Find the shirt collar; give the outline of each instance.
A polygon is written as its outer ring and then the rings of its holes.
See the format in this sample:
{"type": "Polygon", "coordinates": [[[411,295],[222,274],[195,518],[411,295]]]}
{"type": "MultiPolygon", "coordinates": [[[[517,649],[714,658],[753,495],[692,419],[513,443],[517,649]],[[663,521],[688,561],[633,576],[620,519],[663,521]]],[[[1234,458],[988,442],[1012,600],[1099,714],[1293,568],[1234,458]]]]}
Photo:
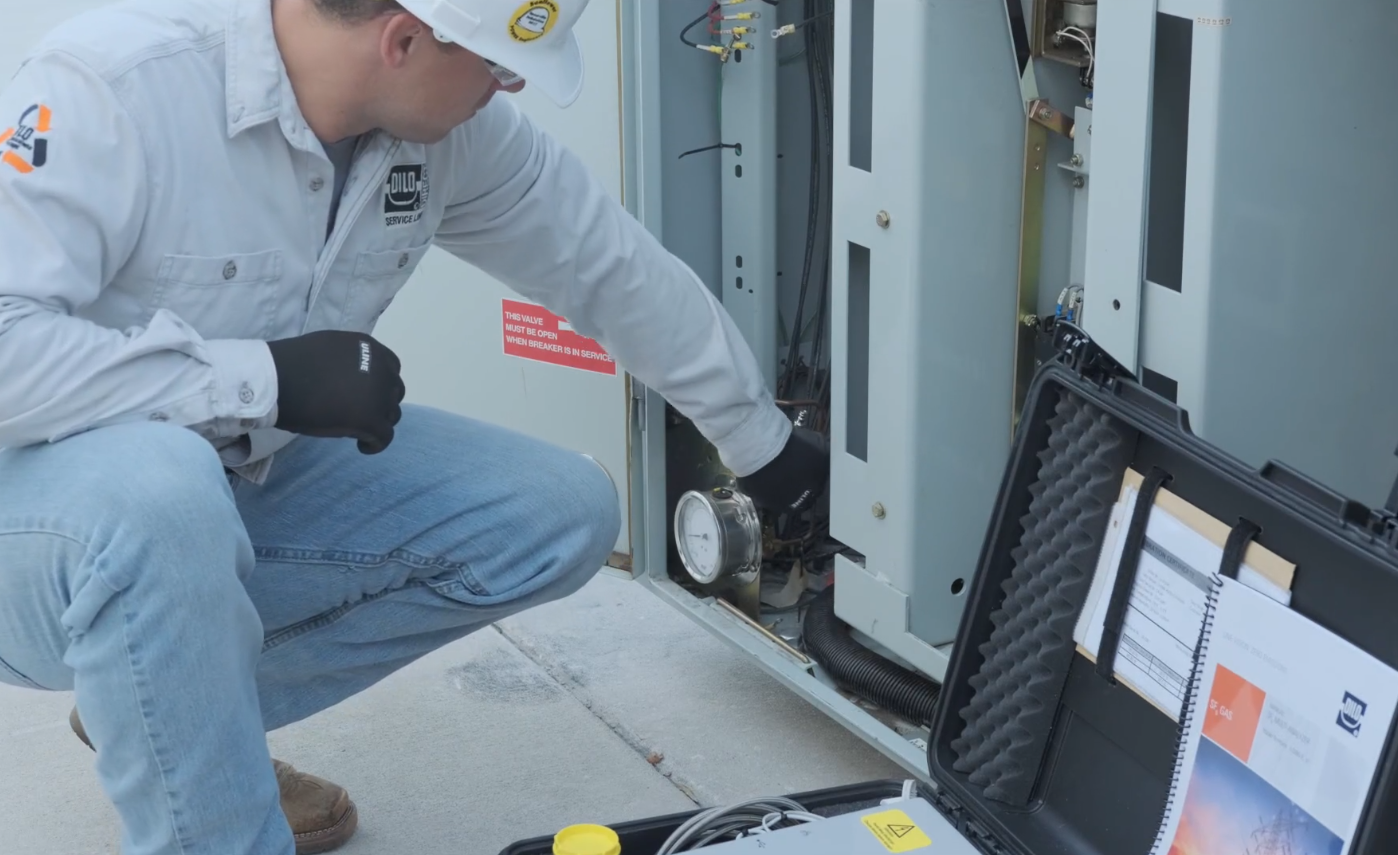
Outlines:
{"type": "Polygon", "coordinates": [[[272,20],[272,0],[232,0],[230,17],[226,30],[226,100],[228,135],[232,138],[249,129],[278,119],[288,141],[308,148],[317,144],[299,109],[276,41],[272,20]]]}

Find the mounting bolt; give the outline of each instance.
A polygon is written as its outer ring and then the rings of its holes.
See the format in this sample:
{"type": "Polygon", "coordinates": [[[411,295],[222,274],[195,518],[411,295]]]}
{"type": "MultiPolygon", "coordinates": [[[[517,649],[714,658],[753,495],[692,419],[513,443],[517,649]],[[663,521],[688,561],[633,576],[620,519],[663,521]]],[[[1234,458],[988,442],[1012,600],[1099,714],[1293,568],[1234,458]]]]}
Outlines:
{"type": "Polygon", "coordinates": [[[1039,323],[1039,319],[1037,315],[1033,314],[1024,314],[1021,318],[1021,323],[1027,327],[1036,327],[1039,323]]]}
{"type": "Polygon", "coordinates": [[[875,222],[881,228],[886,229],[890,227],[891,222],[891,218],[887,211],[880,210],[876,215],[875,222]]]}
{"type": "Polygon", "coordinates": [[[1052,118],[1054,114],[1052,109],[1048,107],[1042,107],[1038,112],[1038,118],[1046,121],[1052,118]]]}
{"type": "Polygon", "coordinates": [[[1083,165],[1084,160],[1081,154],[1074,154],[1070,159],[1070,164],[1075,167],[1079,167],[1083,165]]]}
{"type": "Polygon", "coordinates": [[[877,519],[884,519],[886,515],[886,511],[882,503],[876,502],[872,507],[873,516],[877,519]]]}
{"type": "Polygon", "coordinates": [[[1080,175],[1073,178],[1073,187],[1077,189],[1082,189],[1085,185],[1085,178],[1080,175]]]}

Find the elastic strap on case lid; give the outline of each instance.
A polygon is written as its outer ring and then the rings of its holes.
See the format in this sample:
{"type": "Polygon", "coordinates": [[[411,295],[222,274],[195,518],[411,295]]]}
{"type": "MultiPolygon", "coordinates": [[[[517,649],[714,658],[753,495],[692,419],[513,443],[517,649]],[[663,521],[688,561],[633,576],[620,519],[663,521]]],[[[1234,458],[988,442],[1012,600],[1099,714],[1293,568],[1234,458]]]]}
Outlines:
{"type": "Polygon", "coordinates": [[[1237,579],[1248,546],[1262,530],[1258,525],[1244,518],[1240,518],[1238,523],[1232,530],[1226,542],[1220,565],[1220,575],[1232,579],[1237,579]]]}
{"type": "Polygon", "coordinates": [[[1115,663],[1129,603],[1136,579],[1141,554],[1145,544],[1147,525],[1159,488],[1172,477],[1158,467],[1153,467],[1145,477],[1137,497],[1128,529],[1121,560],[1105,619],[1096,665],[1096,673],[1109,682],[1115,684],[1115,663]]]}

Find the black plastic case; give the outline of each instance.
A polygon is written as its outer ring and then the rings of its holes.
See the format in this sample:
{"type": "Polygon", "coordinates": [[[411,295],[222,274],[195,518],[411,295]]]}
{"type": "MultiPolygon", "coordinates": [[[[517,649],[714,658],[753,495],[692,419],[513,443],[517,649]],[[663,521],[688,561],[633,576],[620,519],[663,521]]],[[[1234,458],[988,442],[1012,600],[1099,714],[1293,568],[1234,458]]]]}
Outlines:
{"type": "MultiPolygon", "coordinates": [[[[938,788],[924,794],[986,855],[1148,855],[1165,811],[1179,738],[1177,725],[1129,689],[1102,675],[1077,652],[1072,636],[1125,468],[1168,473],[1168,489],[1226,524],[1249,521],[1261,529],[1255,540],[1296,565],[1291,608],[1398,669],[1398,522],[1391,511],[1365,507],[1276,462],[1257,472],[1190,433],[1186,413],[1145,389],[1073,325],[1059,323],[1054,332],[1058,361],[1042,367],[1031,387],[987,532],[929,741],[929,770],[938,788]],[[976,739],[987,762],[966,768],[976,739]],[[1017,663],[993,674],[997,658],[1017,663]]],[[[1392,732],[1351,855],[1398,854],[1398,786],[1392,732]]],[[[900,791],[900,781],[886,781],[795,797],[824,808],[859,810],[900,791]]],[[[688,814],[619,825],[624,855],[651,855],[688,814]]],[[[508,847],[501,855],[549,855],[552,839],[542,838],[508,847]]]]}

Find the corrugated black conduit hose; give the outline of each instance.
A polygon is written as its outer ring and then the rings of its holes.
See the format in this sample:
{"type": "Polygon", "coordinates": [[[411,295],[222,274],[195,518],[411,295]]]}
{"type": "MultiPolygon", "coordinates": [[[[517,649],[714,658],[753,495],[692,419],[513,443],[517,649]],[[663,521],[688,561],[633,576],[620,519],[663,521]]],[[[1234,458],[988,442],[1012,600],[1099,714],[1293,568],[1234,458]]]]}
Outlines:
{"type": "Polygon", "coordinates": [[[849,627],[838,618],[835,612],[834,588],[833,584],[811,602],[803,622],[803,636],[806,651],[826,670],[839,685],[918,725],[931,724],[941,688],[935,683],[884,658],[861,645],[852,638],[849,627]]]}

